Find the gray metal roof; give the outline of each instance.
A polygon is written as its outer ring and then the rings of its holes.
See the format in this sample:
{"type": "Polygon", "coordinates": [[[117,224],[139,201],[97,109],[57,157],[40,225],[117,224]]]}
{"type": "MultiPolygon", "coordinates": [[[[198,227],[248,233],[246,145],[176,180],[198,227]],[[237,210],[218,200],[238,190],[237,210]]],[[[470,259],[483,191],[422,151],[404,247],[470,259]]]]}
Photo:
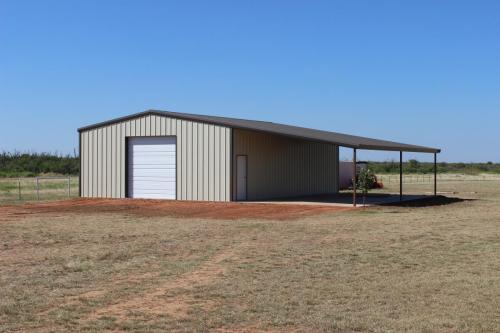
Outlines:
{"type": "Polygon", "coordinates": [[[182,113],[167,111],[151,110],[146,111],[80,128],[78,130],[79,132],[116,123],[135,118],[147,115],[158,115],[225,126],[232,128],[252,130],[308,140],[330,143],[345,147],[369,150],[400,151],[410,152],[439,153],[440,149],[375,139],[332,132],[270,122],[223,117],[182,113]]]}

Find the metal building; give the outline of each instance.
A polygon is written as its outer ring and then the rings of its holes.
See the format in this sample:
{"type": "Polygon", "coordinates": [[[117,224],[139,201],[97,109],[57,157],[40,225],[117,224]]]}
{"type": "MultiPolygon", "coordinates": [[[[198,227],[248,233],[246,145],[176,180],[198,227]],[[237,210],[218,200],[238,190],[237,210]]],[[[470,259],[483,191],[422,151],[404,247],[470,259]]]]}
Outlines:
{"type": "Polygon", "coordinates": [[[337,193],[339,188],[339,145],[356,149],[367,149],[439,153],[437,149],[378,140],[267,122],[162,111],[149,110],[144,112],[84,127],[79,129],[81,169],[80,176],[80,196],[98,198],[149,198],[212,201],[233,201],[258,200],[337,193]]]}

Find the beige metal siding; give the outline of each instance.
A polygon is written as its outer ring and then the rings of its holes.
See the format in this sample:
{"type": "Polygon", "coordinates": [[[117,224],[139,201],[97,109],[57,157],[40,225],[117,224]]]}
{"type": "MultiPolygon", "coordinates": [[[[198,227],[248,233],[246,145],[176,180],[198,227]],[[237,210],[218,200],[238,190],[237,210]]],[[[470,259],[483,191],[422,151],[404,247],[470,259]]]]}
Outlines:
{"type": "MultiPolygon", "coordinates": [[[[338,192],[338,168],[339,150],[337,145],[307,141],[252,131],[235,129],[233,133],[234,137],[234,158],[238,155],[248,155],[247,184],[247,200],[261,200],[275,198],[314,195],[338,192]]],[[[234,159],[233,186],[236,186],[236,159],[234,159]]],[[[236,195],[236,187],[232,192],[236,195]]]]}
{"type": "Polygon", "coordinates": [[[126,170],[126,137],[143,136],[177,136],[177,200],[209,200],[230,201],[230,195],[230,160],[231,129],[226,127],[190,121],[155,115],[149,115],[81,132],[81,196],[87,197],[125,198],[126,170]]]}

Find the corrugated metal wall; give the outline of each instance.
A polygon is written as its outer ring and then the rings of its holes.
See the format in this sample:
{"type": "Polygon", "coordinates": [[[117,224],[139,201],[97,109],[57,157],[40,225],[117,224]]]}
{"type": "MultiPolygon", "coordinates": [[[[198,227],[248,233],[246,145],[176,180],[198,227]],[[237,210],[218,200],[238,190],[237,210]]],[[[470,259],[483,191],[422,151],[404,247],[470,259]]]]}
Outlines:
{"type": "Polygon", "coordinates": [[[126,171],[125,167],[126,159],[126,137],[143,136],[177,136],[177,200],[230,201],[231,129],[226,127],[154,115],[148,115],[134,119],[81,132],[81,197],[125,198],[126,171]]]}
{"type": "MultiPolygon", "coordinates": [[[[275,198],[314,195],[338,192],[338,175],[339,147],[332,144],[319,143],[245,130],[234,129],[233,133],[234,137],[234,155],[248,155],[247,192],[248,200],[262,200],[275,198]]],[[[236,171],[233,169],[233,186],[236,187],[236,171]]],[[[232,188],[235,196],[237,188],[232,188]]],[[[235,159],[232,167],[236,168],[235,159]]]]}

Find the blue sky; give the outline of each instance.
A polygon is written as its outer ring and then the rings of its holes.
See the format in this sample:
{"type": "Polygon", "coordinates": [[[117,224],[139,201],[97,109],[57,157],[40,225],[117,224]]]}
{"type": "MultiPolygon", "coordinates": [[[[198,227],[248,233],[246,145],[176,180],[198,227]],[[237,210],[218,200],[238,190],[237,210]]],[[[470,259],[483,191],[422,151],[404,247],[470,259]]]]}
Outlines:
{"type": "MultiPolygon", "coordinates": [[[[500,113],[500,1],[271,1],[42,1],[0,1],[0,150],[41,151],[72,153],[77,146],[77,127],[152,108],[182,112],[221,115],[272,121],[443,148],[440,161],[500,161],[499,137],[500,113]]],[[[385,160],[399,157],[394,153],[374,153],[362,152],[360,158],[385,160]]],[[[426,155],[406,155],[428,161],[426,155]]]]}

